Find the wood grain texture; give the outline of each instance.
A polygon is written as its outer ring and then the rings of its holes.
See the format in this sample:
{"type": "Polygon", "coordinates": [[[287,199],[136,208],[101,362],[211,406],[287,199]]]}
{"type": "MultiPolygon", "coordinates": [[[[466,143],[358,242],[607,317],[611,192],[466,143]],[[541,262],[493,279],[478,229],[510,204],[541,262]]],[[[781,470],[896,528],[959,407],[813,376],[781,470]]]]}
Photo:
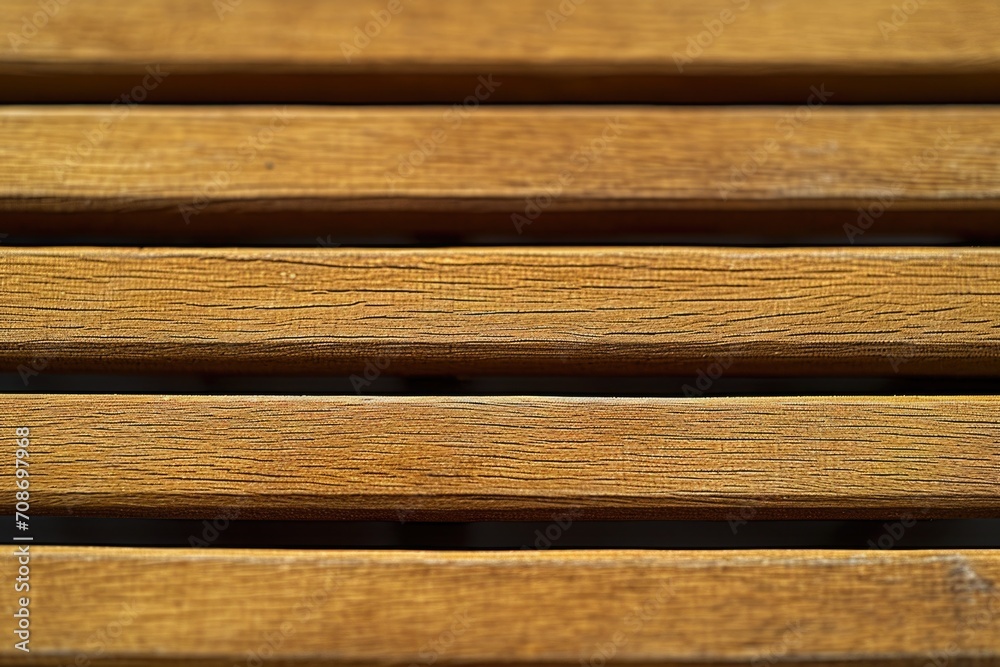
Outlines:
{"type": "Polygon", "coordinates": [[[35,0],[7,0],[0,8],[0,33],[5,35],[0,71],[2,97],[9,100],[40,99],[52,101],[111,99],[139,84],[149,63],[159,63],[172,74],[152,96],[161,100],[225,99],[323,101],[459,100],[472,92],[477,75],[491,73],[507,81],[496,97],[505,101],[601,100],[644,101],[786,101],[798,99],[811,83],[836,81],[845,101],[898,101],[997,100],[1000,77],[1000,8],[991,0],[908,3],[904,11],[898,3],[855,0],[819,4],[805,0],[586,0],[515,0],[487,3],[448,0],[426,3],[409,0],[247,0],[148,0],[140,4],[119,0],[79,3],[54,0],[38,20],[42,27],[32,31],[31,18],[41,8],[35,0]],[[379,13],[383,28],[372,20],[379,13]]]}
{"type": "MultiPolygon", "coordinates": [[[[606,551],[482,553],[71,548],[31,546],[31,661],[4,642],[0,655],[23,664],[64,664],[82,653],[95,664],[177,664],[245,664],[252,656],[273,652],[266,664],[324,665],[507,664],[587,665],[610,653],[616,663],[645,665],[708,664],[835,664],[921,665],[938,658],[953,664],[1000,665],[1000,555],[995,551],[756,551],[704,552],[606,551]]],[[[4,634],[11,635],[15,595],[2,599],[4,634]]],[[[14,580],[18,559],[8,556],[0,562],[5,580],[14,580]]]]}
{"type": "MultiPolygon", "coordinates": [[[[31,428],[30,467],[33,515],[190,518],[375,519],[571,519],[704,518],[723,520],[778,517],[874,517],[997,516],[1000,506],[1000,396],[653,399],[489,397],[248,397],[6,394],[0,400],[0,408],[11,426],[31,428]]],[[[0,502],[14,506],[14,481],[3,486],[0,502]]]]}
{"type": "Polygon", "coordinates": [[[0,312],[6,324],[0,335],[0,362],[12,371],[26,364],[46,371],[160,369],[172,371],[362,373],[373,363],[379,375],[514,373],[607,374],[697,373],[722,358],[730,364],[726,374],[996,375],[1000,367],[1000,250],[967,248],[750,249],[625,247],[617,248],[336,249],[209,249],[9,248],[0,252],[0,312]]]}
{"type": "MultiPolygon", "coordinates": [[[[821,229],[844,244],[886,230],[890,214],[940,212],[937,229],[948,232],[962,214],[977,213],[994,235],[1000,230],[1000,109],[991,107],[861,108],[480,108],[464,118],[447,108],[325,108],[292,106],[272,109],[257,107],[136,108],[125,115],[109,107],[8,107],[0,111],[0,206],[8,233],[64,232],[81,213],[90,231],[93,216],[104,217],[104,230],[160,229],[173,236],[211,232],[218,219],[227,219],[238,240],[260,233],[278,235],[297,226],[301,216],[320,216],[324,235],[377,232],[378,217],[453,215],[444,223],[453,233],[466,230],[465,216],[493,215],[484,231],[527,238],[553,224],[573,230],[575,218],[555,220],[557,214],[604,212],[604,225],[616,230],[634,214],[657,215],[656,228],[670,230],[674,217],[690,211],[796,213],[781,220],[785,230],[821,229]],[[836,223],[814,220],[809,212],[841,211],[836,223]]],[[[759,228],[743,224],[736,230],[753,235],[759,228]]]]}

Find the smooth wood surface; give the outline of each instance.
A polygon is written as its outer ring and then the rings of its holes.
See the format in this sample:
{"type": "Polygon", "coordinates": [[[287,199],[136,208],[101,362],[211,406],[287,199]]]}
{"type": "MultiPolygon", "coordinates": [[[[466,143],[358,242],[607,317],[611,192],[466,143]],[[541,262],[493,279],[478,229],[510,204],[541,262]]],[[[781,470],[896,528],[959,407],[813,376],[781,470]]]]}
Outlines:
{"type": "Polygon", "coordinates": [[[513,373],[606,374],[696,373],[723,358],[730,362],[726,374],[995,375],[1000,369],[1000,252],[994,249],[959,248],[735,249],[680,247],[613,248],[265,249],[10,248],[0,251],[0,361],[12,371],[23,365],[46,372],[77,369],[374,374],[379,375],[513,373]]]}
{"type": "MultiPolygon", "coordinates": [[[[23,664],[62,664],[82,652],[97,665],[123,658],[133,664],[162,664],[183,659],[185,664],[240,664],[263,651],[277,664],[340,665],[474,664],[575,665],[599,662],[603,652],[622,664],[773,664],[883,664],[920,666],[936,658],[958,664],[1000,664],[1000,556],[995,550],[879,552],[799,550],[707,552],[603,551],[487,553],[70,548],[31,546],[31,663],[4,641],[0,655],[23,664]]],[[[4,634],[11,635],[14,593],[1,600],[4,634]]],[[[0,560],[0,570],[9,582],[14,580],[18,559],[8,556],[0,560]]]]}
{"type": "Polygon", "coordinates": [[[1000,9],[993,0],[954,0],[947,2],[874,3],[863,0],[817,3],[806,0],[565,0],[516,0],[482,3],[464,1],[355,0],[147,0],[140,4],[123,0],[91,2],[8,0],[0,8],[0,33],[4,34],[0,73],[0,97],[8,100],[109,101],[140,83],[148,64],[160,64],[172,74],[150,96],[158,100],[457,101],[474,92],[477,75],[493,74],[506,82],[496,95],[497,101],[681,101],[728,102],[801,100],[811,84],[834,83],[845,101],[996,101],[1000,92],[1000,9]],[[35,21],[42,26],[34,31],[30,19],[46,5],[50,7],[35,21]]]}
{"type": "Polygon", "coordinates": [[[167,238],[212,233],[219,224],[227,228],[233,245],[259,235],[279,236],[308,222],[321,236],[366,234],[392,227],[391,219],[424,216],[415,226],[461,233],[469,229],[527,239],[548,229],[578,230],[579,215],[604,214],[603,228],[619,230],[635,215],[656,216],[647,226],[668,232],[686,214],[706,210],[724,221],[729,213],[760,213],[764,222],[735,218],[729,229],[751,236],[768,227],[767,216],[778,216],[785,231],[821,231],[842,244],[862,241],[892,228],[911,224],[907,214],[939,213],[935,228],[946,233],[971,214],[995,236],[1000,229],[1000,110],[992,107],[762,108],[523,107],[480,108],[464,118],[449,108],[187,107],[136,107],[124,116],[109,107],[25,107],[0,110],[0,207],[11,242],[34,233],[102,230],[120,233],[157,231],[167,238]],[[834,221],[810,213],[841,212],[834,221]]]}
{"type": "MultiPolygon", "coordinates": [[[[5,394],[0,405],[11,427],[30,427],[32,513],[44,515],[216,518],[231,514],[241,518],[488,519],[613,518],[705,518],[734,521],[774,517],[875,517],[996,516],[1000,509],[1000,398],[992,396],[650,399],[507,397],[282,397],[5,394]]],[[[14,506],[13,484],[0,492],[0,501],[14,506]]]]}

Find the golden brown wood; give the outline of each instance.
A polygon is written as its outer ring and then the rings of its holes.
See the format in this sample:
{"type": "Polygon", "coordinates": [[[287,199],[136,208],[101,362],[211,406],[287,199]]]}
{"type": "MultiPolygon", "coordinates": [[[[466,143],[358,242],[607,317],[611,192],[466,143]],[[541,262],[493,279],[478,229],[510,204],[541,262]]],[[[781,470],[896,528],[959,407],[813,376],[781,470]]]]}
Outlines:
{"type": "MultiPolygon", "coordinates": [[[[736,521],[773,517],[877,517],[996,516],[1000,511],[1000,398],[991,396],[650,399],[487,397],[260,397],[7,395],[0,402],[7,423],[31,429],[30,467],[34,514],[79,516],[404,519],[705,518],[736,521]]],[[[0,504],[14,506],[13,484],[0,493],[0,504]]]]}
{"type": "Polygon", "coordinates": [[[1000,372],[1000,250],[967,248],[748,249],[624,247],[620,248],[338,249],[210,249],[10,248],[0,251],[0,362],[10,370],[149,369],[255,372],[288,371],[363,373],[369,363],[386,375],[474,373],[641,374],[672,372],[694,375],[722,357],[728,360],[733,375],[845,373],[890,376],[895,374],[986,375],[1000,372]]]}
{"type": "Polygon", "coordinates": [[[302,227],[325,235],[358,235],[392,227],[391,219],[420,217],[414,227],[461,233],[470,230],[524,238],[553,229],[580,230],[579,214],[604,214],[603,227],[618,230],[645,215],[647,228],[670,230],[696,212],[711,212],[715,219],[694,231],[724,226],[730,213],[761,215],[756,222],[735,216],[728,228],[752,236],[777,222],[784,230],[821,232],[842,243],[860,242],[896,227],[911,229],[910,215],[940,214],[933,228],[948,233],[970,215],[994,235],[1000,231],[1000,110],[991,107],[883,108],[481,108],[464,119],[450,108],[323,108],[290,106],[273,109],[254,107],[136,108],[124,116],[108,107],[8,107],[0,112],[0,211],[7,213],[4,230],[14,236],[67,231],[159,232],[171,238],[225,231],[238,243],[253,235],[279,236],[302,227]],[[814,219],[814,212],[840,215],[814,219]]]}
{"type": "MultiPolygon", "coordinates": [[[[208,664],[241,664],[264,655],[284,664],[326,665],[505,664],[591,665],[609,661],[626,665],[725,664],[883,664],[919,666],[936,659],[956,664],[1000,665],[1000,555],[995,551],[922,551],[877,553],[849,551],[667,552],[642,551],[473,553],[69,548],[31,546],[31,657],[36,665],[66,664],[82,653],[98,666],[119,658],[150,665],[198,660],[208,664]]],[[[4,635],[12,637],[14,591],[1,601],[4,635]]],[[[14,580],[18,561],[8,555],[0,564],[5,581],[14,580]]],[[[0,655],[11,661],[17,654],[9,640],[0,647],[0,655]]]]}
{"type": "Polygon", "coordinates": [[[804,0],[586,0],[512,0],[488,3],[446,0],[429,3],[412,0],[227,0],[67,1],[6,0],[0,8],[0,27],[4,36],[0,89],[5,100],[110,100],[141,84],[148,64],[159,64],[171,74],[151,93],[151,99],[191,101],[213,99],[326,101],[459,100],[475,92],[477,75],[492,74],[504,82],[493,99],[511,101],[591,100],[748,102],[804,99],[810,85],[828,82],[848,101],[900,101],[997,100],[1000,78],[1000,9],[993,0],[880,3],[852,0],[821,4],[804,0]]]}

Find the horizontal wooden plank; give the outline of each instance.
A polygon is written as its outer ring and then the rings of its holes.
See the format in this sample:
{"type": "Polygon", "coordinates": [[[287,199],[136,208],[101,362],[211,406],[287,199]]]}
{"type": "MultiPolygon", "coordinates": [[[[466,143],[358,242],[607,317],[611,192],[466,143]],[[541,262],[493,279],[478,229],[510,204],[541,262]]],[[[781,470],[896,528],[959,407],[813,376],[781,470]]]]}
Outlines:
{"type": "Polygon", "coordinates": [[[254,249],[10,248],[0,251],[0,313],[7,324],[0,333],[0,362],[11,371],[30,372],[86,369],[251,372],[372,373],[391,375],[436,374],[694,374],[723,358],[733,375],[846,373],[860,375],[996,375],[1000,370],[1000,250],[985,248],[730,249],[679,247],[614,248],[254,249]]]}
{"type": "Polygon", "coordinates": [[[872,108],[483,108],[464,115],[445,107],[401,108],[231,107],[137,108],[126,114],[109,107],[8,107],[0,110],[0,206],[10,238],[47,232],[157,232],[172,237],[226,232],[235,239],[308,230],[323,236],[362,234],[403,227],[460,233],[472,230],[524,239],[551,229],[579,231],[582,217],[600,217],[600,226],[618,231],[639,224],[647,229],[709,231],[726,227],[730,213],[760,215],[755,221],[735,215],[727,228],[750,236],[774,226],[784,230],[821,232],[846,245],[898,227],[911,232],[929,227],[908,216],[938,214],[930,228],[946,232],[972,224],[996,236],[1000,231],[1000,107],[872,108]],[[684,216],[702,213],[693,225],[684,216]]]}
{"type": "Polygon", "coordinates": [[[470,3],[460,0],[423,3],[410,0],[260,0],[254,1],[148,0],[140,5],[122,0],[102,0],[81,5],[66,1],[7,0],[0,9],[4,48],[0,66],[0,98],[8,100],[110,100],[142,84],[147,64],[159,64],[170,75],[154,86],[152,100],[428,101],[459,100],[474,92],[477,75],[493,74],[504,81],[496,101],[786,101],[798,99],[811,83],[834,82],[846,101],[997,101],[1000,79],[1000,10],[992,0],[886,3],[846,0],[822,5],[801,0],[676,0],[666,3],[643,0],[512,0],[501,3],[470,3]]]}
{"type": "MultiPolygon", "coordinates": [[[[220,518],[450,520],[584,518],[705,518],[736,521],[780,517],[885,517],[996,516],[1000,509],[1000,396],[657,399],[485,397],[255,397],[7,394],[0,397],[0,407],[10,427],[28,428],[33,515],[220,518]]],[[[0,492],[0,503],[15,504],[11,483],[0,492]]]]}
{"type": "MultiPolygon", "coordinates": [[[[269,665],[434,665],[588,665],[611,661],[634,665],[809,664],[921,665],[939,659],[953,664],[1000,665],[1000,555],[995,551],[736,551],[416,552],[81,548],[30,546],[30,657],[15,650],[11,640],[0,645],[0,657],[23,664],[56,665],[83,655],[93,664],[158,665],[162,664],[231,665],[265,657],[269,665]]],[[[4,634],[11,636],[18,597],[11,593],[1,600],[4,634]]],[[[8,582],[17,578],[17,557],[0,560],[0,570],[8,582]]]]}

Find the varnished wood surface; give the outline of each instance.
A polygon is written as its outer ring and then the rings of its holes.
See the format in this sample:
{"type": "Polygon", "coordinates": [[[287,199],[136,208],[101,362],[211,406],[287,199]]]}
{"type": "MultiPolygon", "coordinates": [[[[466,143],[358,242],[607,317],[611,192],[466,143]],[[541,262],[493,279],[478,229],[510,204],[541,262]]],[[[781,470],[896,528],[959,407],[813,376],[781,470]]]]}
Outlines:
{"type": "MultiPolygon", "coordinates": [[[[995,240],[1000,226],[1000,113],[988,106],[835,107],[840,103],[1000,103],[1000,6],[993,0],[816,3],[803,0],[512,0],[505,2],[353,0],[9,0],[0,9],[0,101],[67,104],[0,108],[0,241],[75,244],[134,236],[183,246],[195,237],[239,245],[296,234],[323,239],[390,233],[498,236],[615,231],[760,234],[805,232],[851,245],[894,232],[995,240]],[[788,103],[788,107],[479,107],[499,103],[788,103]],[[427,107],[298,107],[310,102],[436,103],[427,107]],[[161,103],[281,103],[281,107],[156,107],[161,103]]],[[[994,249],[493,248],[448,250],[76,248],[0,249],[0,365],[25,379],[66,370],[349,374],[360,394],[386,375],[687,373],[691,396],[709,396],[719,375],[1000,375],[1000,254],[994,249]]],[[[916,518],[997,516],[1000,511],[1000,401],[996,396],[763,398],[329,397],[4,394],[0,409],[13,428],[30,429],[31,516],[204,518],[206,547],[235,519],[544,520],[563,533],[582,519],[645,519],[882,518],[894,545],[916,518]]],[[[0,563],[4,582],[32,582],[0,599],[0,664],[402,667],[752,665],[1000,665],[1000,554],[996,551],[562,551],[470,552],[71,548],[21,542],[0,563]],[[32,653],[15,648],[18,595],[30,598],[32,653]]],[[[13,508],[15,488],[0,484],[0,502],[13,508]]]]}
{"type": "MultiPolygon", "coordinates": [[[[609,655],[619,664],[773,664],[882,664],[919,666],[946,657],[949,664],[997,665],[1000,660],[1000,558],[995,550],[875,552],[801,550],[706,552],[609,551],[473,553],[72,548],[31,546],[31,661],[5,641],[0,652],[7,663],[58,665],[83,654],[97,666],[122,658],[130,664],[241,664],[264,651],[268,664],[345,665],[474,664],[587,665],[609,655]]],[[[4,634],[12,636],[14,592],[1,599],[4,634]]],[[[0,571],[9,582],[16,578],[17,559],[8,555],[0,561],[0,571]]]]}
{"type": "Polygon", "coordinates": [[[995,101],[1000,80],[1000,10],[992,0],[955,0],[948,2],[871,3],[864,0],[818,3],[801,0],[586,0],[517,0],[483,3],[448,0],[429,3],[406,0],[246,0],[148,0],[140,4],[123,0],[88,2],[9,0],[0,7],[0,33],[5,35],[0,63],[0,98],[9,100],[108,101],[140,84],[148,64],[159,64],[171,75],[149,95],[151,99],[183,101],[218,100],[355,101],[458,101],[475,91],[477,75],[493,74],[505,82],[495,101],[701,101],[705,102],[800,101],[811,84],[834,84],[845,101],[995,101]]]}
{"type": "MultiPolygon", "coordinates": [[[[30,427],[32,513],[45,515],[216,518],[514,519],[645,518],[705,518],[736,521],[774,517],[874,517],[996,516],[1000,511],[1000,399],[992,396],[635,399],[512,397],[282,397],[7,394],[0,398],[0,407],[12,427],[30,427]]],[[[6,486],[0,501],[14,506],[13,485],[6,486]]]]}
{"type": "Polygon", "coordinates": [[[585,218],[603,213],[603,228],[619,230],[637,216],[647,216],[646,228],[668,231],[695,211],[710,212],[715,218],[692,231],[725,228],[728,213],[757,214],[758,219],[734,218],[728,229],[751,236],[777,224],[789,232],[821,232],[843,244],[856,243],[894,228],[925,230],[919,216],[938,213],[933,229],[947,234],[967,216],[978,216],[978,225],[996,236],[1000,206],[1000,111],[992,107],[739,108],[567,107],[479,108],[464,116],[447,107],[358,108],[280,107],[135,107],[126,114],[109,107],[20,107],[0,109],[0,205],[11,240],[49,231],[57,240],[64,231],[159,232],[165,239],[211,233],[223,225],[233,246],[255,236],[278,236],[311,220],[309,229],[321,237],[375,233],[396,218],[423,216],[414,226],[458,233],[470,230],[525,239],[554,229],[577,231],[585,218]],[[815,217],[839,211],[834,219],[815,217]]]}
{"type": "Polygon", "coordinates": [[[606,374],[695,373],[722,359],[728,360],[727,374],[991,375],[1000,371],[1000,253],[994,249],[957,248],[737,249],[681,247],[614,248],[264,249],[10,248],[0,251],[0,312],[6,325],[0,333],[0,362],[12,371],[26,365],[35,370],[191,370],[248,373],[270,371],[361,374],[372,364],[379,375],[511,373],[606,374]]]}

